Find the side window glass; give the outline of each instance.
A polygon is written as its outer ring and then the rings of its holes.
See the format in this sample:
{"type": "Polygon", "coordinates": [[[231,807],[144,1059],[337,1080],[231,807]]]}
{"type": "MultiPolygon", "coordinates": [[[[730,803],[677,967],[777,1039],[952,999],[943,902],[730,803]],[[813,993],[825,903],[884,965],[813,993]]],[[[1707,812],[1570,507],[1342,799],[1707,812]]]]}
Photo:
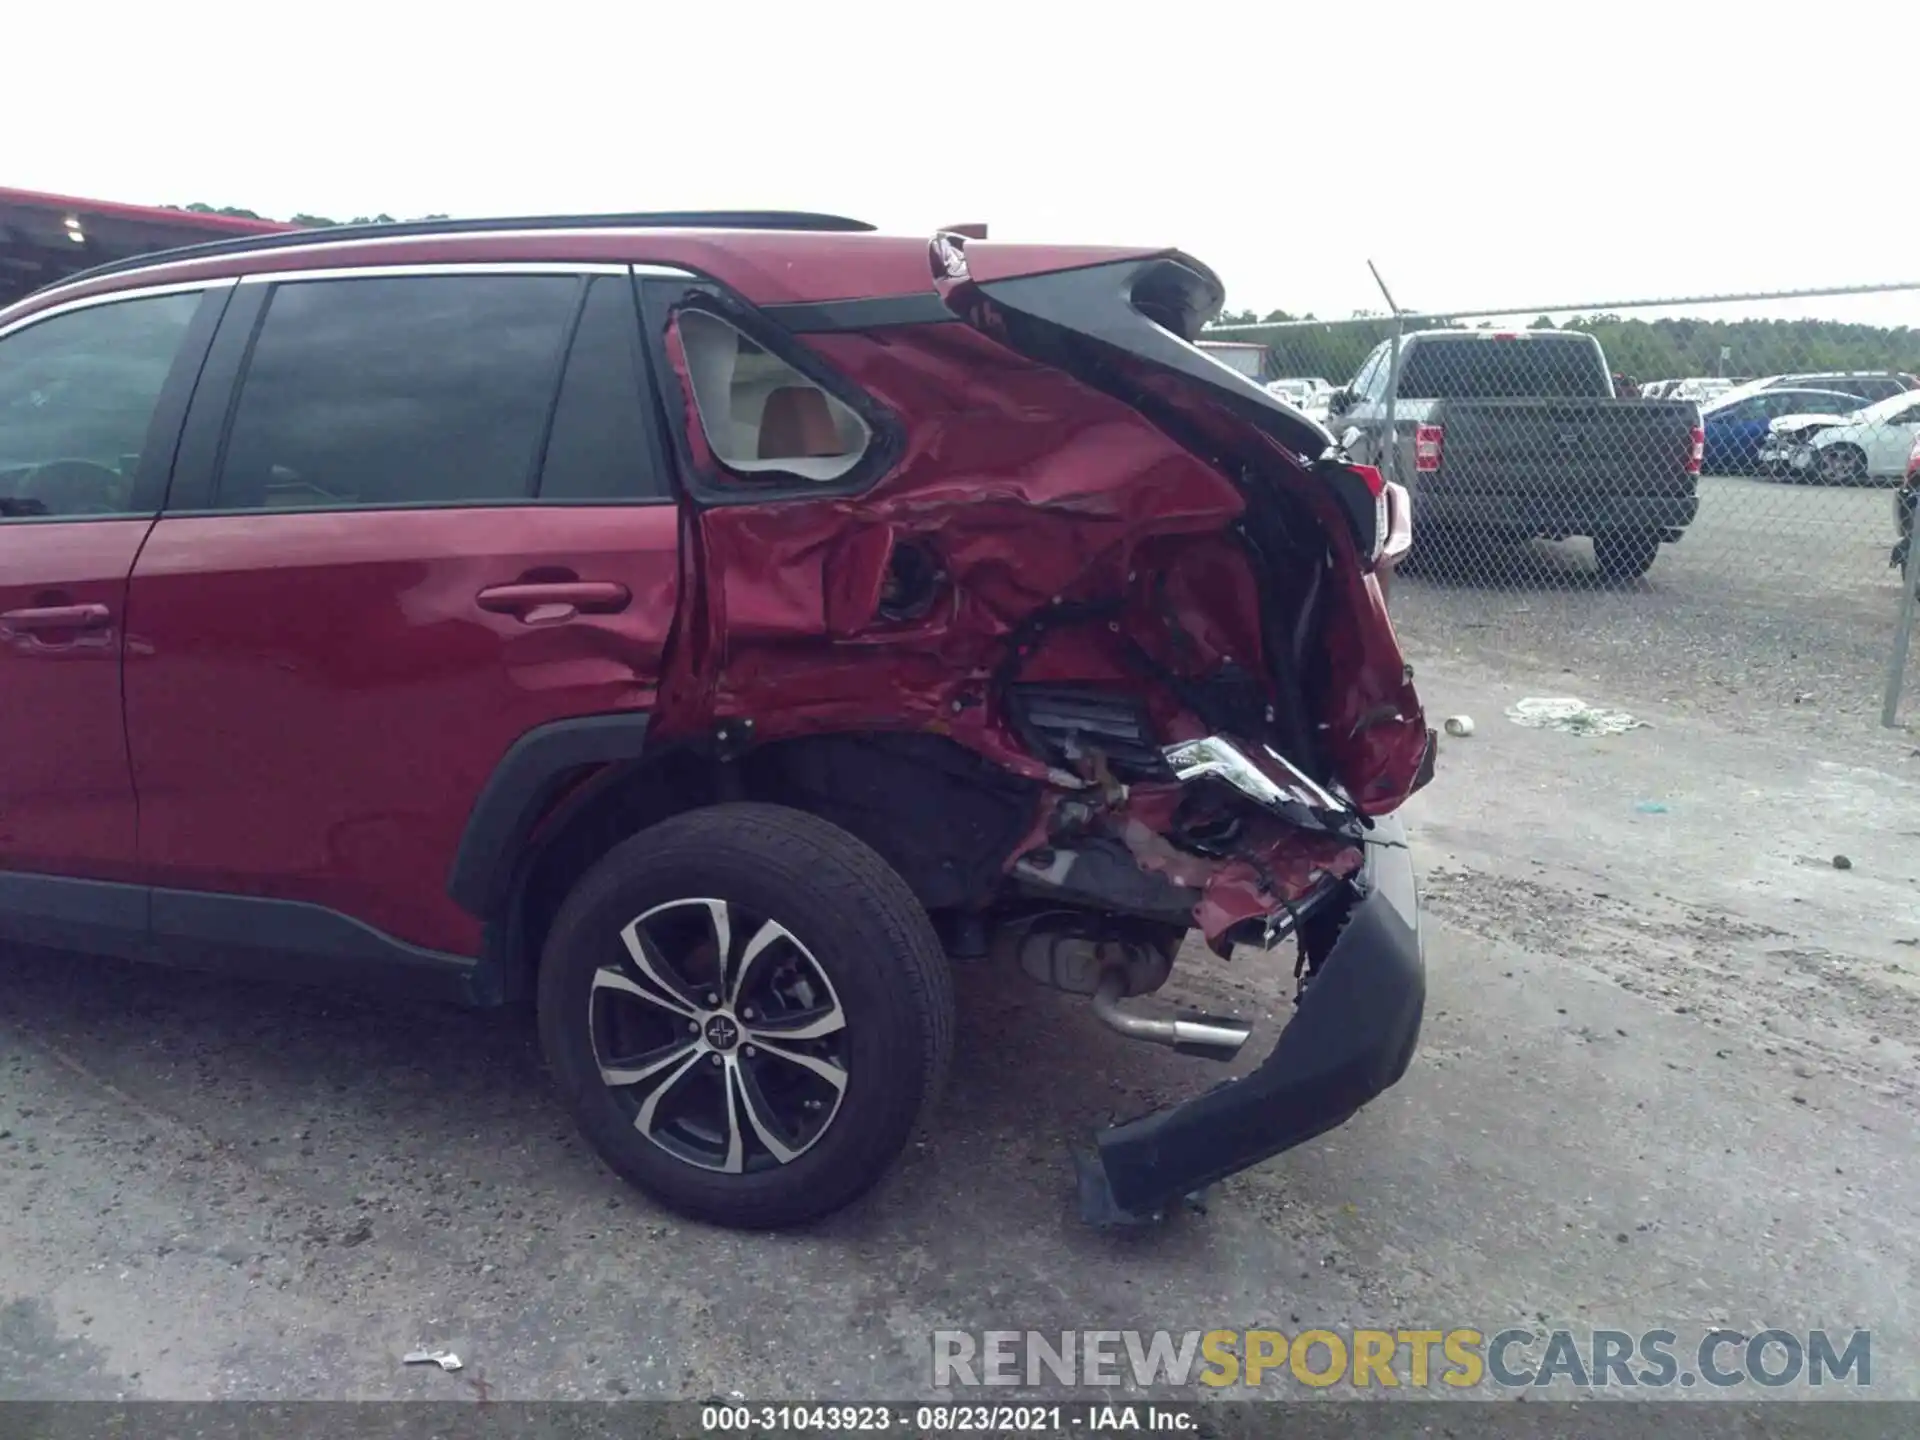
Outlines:
{"type": "Polygon", "coordinates": [[[213,502],[215,508],[328,508],[515,501],[530,497],[564,346],[580,292],[577,276],[469,276],[367,277],[285,283],[275,288],[244,372],[213,502]]]}
{"type": "Polygon", "coordinates": [[[1370,396],[1370,388],[1377,368],[1380,364],[1386,352],[1383,347],[1372,351],[1363,362],[1350,387],[1353,393],[1364,398],[1370,396]]]}
{"type": "Polygon", "coordinates": [[[639,329],[632,285],[626,277],[598,276],[592,280],[568,356],[542,470],[539,498],[550,501],[611,501],[670,498],[671,492],[653,456],[642,407],[647,401],[638,355],[639,329]]]}
{"type": "Polygon", "coordinates": [[[709,448],[728,469],[745,475],[782,474],[823,482],[839,479],[856,465],[871,441],[871,431],[862,417],[783,360],[770,353],[724,319],[690,308],[676,317],[696,408],[709,448]]]}
{"type": "Polygon", "coordinates": [[[156,404],[201,296],[195,292],[114,301],[54,316],[0,339],[0,519],[42,516],[81,518],[129,513],[133,479],[156,404]]]}
{"type": "MultiPolygon", "coordinates": [[[[1384,402],[1392,377],[1392,351],[1390,345],[1382,345],[1374,356],[1374,368],[1366,389],[1367,399],[1384,402]]],[[[1403,349],[1402,360],[1404,366],[1405,354],[1403,349]]]]}

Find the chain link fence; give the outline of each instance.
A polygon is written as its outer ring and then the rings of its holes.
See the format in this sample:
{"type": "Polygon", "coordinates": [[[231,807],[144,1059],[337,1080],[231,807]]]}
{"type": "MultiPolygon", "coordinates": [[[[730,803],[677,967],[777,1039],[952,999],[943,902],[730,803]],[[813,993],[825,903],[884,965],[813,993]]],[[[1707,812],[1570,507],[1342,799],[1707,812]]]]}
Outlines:
{"type": "Polygon", "coordinates": [[[1920,330],[1894,320],[1920,315],[1920,285],[1595,307],[1528,318],[1422,314],[1220,327],[1207,337],[1216,354],[1327,425],[1355,459],[1375,464],[1414,494],[1415,541],[1408,572],[1421,587],[1411,604],[1454,614],[1473,629],[1530,627],[1543,609],[1631,634],[1635,611],[1731,628],[1751,663],[1728,671],[1795,671],[1802,647],[1832,657],[1835,642],[1863,653],[1828,681],[1882,702],[1882,723],[1893,724],[1920,560],[1900,539],[1914,512],[1906,477],[1920,471],[1920,330]],[[1870,323],[1746,318],[1833,294],[1870,323]]]}

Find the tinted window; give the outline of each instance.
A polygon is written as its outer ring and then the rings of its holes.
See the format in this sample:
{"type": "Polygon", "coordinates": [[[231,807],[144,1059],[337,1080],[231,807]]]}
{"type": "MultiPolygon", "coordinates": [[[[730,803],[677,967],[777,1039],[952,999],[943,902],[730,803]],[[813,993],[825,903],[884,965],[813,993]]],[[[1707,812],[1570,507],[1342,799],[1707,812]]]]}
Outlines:
{"type": "Polygon", "coordinates": [[[1864,396],[1869,401],[1883,400],[1904,392],[1904,382],[1897,377],[1889,375],[1853,375],[1833,374],[1807,378],[1802,384],[1864,396]]]}
{"type": "Polygon", "coordinates": [[[551,407],[559,362],[579,295],[580,280],[566,276],[432,276],[296,282],[276,287],[242,381],[214,504],[220,508],[297,508],[509,501],[529,497],[551,407]]]}
{"type": "Polygon", "coordinates": [[[1466,338],[1420,338],[1409,345],[1403,357],[1399,396],[1404,399],[1519,398],[1527,397],[1601,397],[1608,394],[1608,377],[1595,348],[1588,340],[1533,337],[1510,340],[1466,338]]]}
{"type": "Polygon", "coordinates": [[[1769,415],[1773,417],[1802,413],[1848,413],[1863,406],[1867,402],[1859,396],[1825,391],[1781,391],[1763,397],[1769,415]]]}
{"type": "Polygon", "coordinates": [[[82,516],[127,513],[135,470],[157,402],[181,341],[202,297],[196,292],[112,302],[57,315],[0,339],[0,518],[37,515],[82,516]]]}
{"type": "Polygon", "coordinates": [[[1386,353],[1385,346],[1377,348],[1366,357],[1357,373],[1347,388],[1354,397],[1366,397],[1382,356],[1386,353]]]}
{"type": "Polygon", "coordinates": [[[601,276],[592,281],[568,357],[543,468],[539,495],[544,500],[617,500],[667,497],[670,492],[654,461],[643,420],[644,389],[638,358],[639,336],[633,290],[627,277],[601,276]]]}

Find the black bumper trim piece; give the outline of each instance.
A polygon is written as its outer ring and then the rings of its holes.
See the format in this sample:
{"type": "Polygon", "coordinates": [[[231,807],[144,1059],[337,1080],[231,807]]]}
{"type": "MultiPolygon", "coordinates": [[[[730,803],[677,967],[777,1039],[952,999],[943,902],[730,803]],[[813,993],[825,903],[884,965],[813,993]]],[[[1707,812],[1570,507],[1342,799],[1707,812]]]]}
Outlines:
{"type": "Polygon", "coordinates": [[[1415,877],[1402,823],[1395,816],[1378,820],[1368,838],[1368,860],[1360,877],[1361,897],[1355,901],[1341,932],[1267,1059],[1253,1073],[1223,1083],[1185,1103],[1114,1126],[1096,1135],[1096,1154],[1079,1166],[1082,1216],[1093,1224],[1134,1223],[1164,1211],[1168,1204],[1338,1126],[1403,1077],[1416,1047],[1424,1008],[1425,976],[1415,877]]]}

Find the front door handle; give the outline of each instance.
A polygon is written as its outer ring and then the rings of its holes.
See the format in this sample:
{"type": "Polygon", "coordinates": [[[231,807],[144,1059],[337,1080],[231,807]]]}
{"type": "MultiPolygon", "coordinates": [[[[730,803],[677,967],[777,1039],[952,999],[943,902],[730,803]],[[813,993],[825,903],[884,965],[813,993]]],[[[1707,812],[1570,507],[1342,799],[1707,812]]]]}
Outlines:
{"type": "Polygon", "coordinates": [[[631,601],[631,593],[627,587],[614,582],[573,580],[569,581],[519,582],[488,587],[478,592],[477,601],[481,608],[496,613],[514,614],[527,623],[550,623],[570,619],[580,613],[610,614],[624,610],[631,601]]]}
{"type": "Polygon", "coordinates": [[[0,613],[0,624],[16,632],[27,633],[41,633],[53,631],[83,631],[104,628],[110,623],[110,613],[106,604],[86,603],[19,609],[0,613]]]}

